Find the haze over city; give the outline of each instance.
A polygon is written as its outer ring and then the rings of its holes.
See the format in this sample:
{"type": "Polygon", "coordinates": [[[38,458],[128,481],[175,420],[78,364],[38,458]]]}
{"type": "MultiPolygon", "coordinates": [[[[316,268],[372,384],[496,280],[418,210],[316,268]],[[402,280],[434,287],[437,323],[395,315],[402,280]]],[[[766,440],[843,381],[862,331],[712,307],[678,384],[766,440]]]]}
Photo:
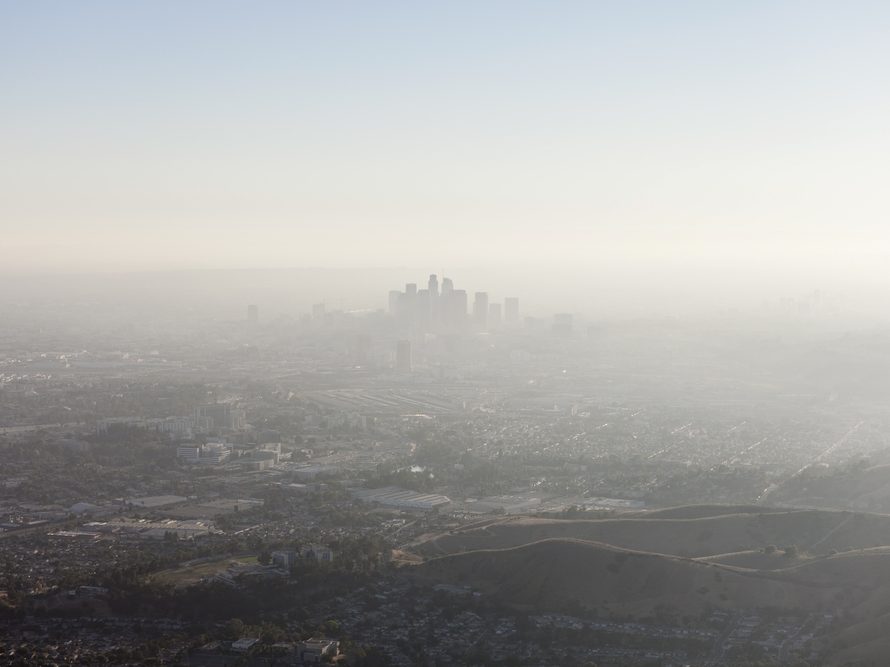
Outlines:
{"type": "Polygon", "coordinates": [[[403,2],[0,0],[0,648],[0,665],[161,665],[199,667],[547,667],[883,667],[890,663],[890,210],[890,89],[890,3],[856,2],[403,2]]]}

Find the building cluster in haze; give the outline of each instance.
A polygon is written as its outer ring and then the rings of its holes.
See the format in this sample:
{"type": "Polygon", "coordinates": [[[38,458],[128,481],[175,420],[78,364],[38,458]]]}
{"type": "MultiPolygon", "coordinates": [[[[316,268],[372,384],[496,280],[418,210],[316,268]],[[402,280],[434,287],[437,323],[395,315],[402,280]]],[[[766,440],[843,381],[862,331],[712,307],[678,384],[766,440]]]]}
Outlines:
{"type": "MultiPolygon", "coordinates": [[[[475,526],[507,515],[625,520],[629,526],[647,509],[694,505],[799,505],[848,510],[890,511],[890,491],[873,483],[888,461],[885,374],[866,387],[856,363],[879,369],[889,344],[871,334],[819,340],[803,318],[774,330],[728,322],[590,320],[564,312],[537,316],[524,295],[522,318],[516,297],[493,303],[488,293],[462,291],[441,274],[391,293],[389,307],[349,311],[317,303],[309,312],[278,314],[261,288],[250,297],[276,315],[261,319],[261,305],[251,305],[237,320],[198,314],[118,327],[119,310],[94,308],[87,323],[76,306],[54,313],[68,328],[47,327],[42,316],[10,320],[0,339],[0,556],[8,575],[0,585],[0,655],[22,657],[21,664],[81,664],[89,653],[111,664],[145,664],[147,657],[114,654],[121,645],[152,653],[157,664],[306,664],[308,644],[317,645],[347,665],[496,664],[731,664],[759,636],[757,654],[779,664],[816,655],[820,631],[832,618],[789,607],[779,616],[747,605],[706,573],[717,611],[633,619],[603,607],[588,617],[574,596],[519,617],[480,588],[447,575],[417,582],[409,576],[440,544],[474,535],[475,526]],[[842,361],[802,384],[799,367],[828,348],[842,361]],[[60,644],[55,635],[61,621],[83,644],[60,644]],[[866,412],[856,396],[884,397],[866,412]],[[727,661],[705,662],[727,647],[727,661]],[[344,657],[334,655],[339,638],[344,657]]],[[[822,539],[839,521],[831,512],[809,535],[778,539],[741,532],[713,550],[737,549],[757,563],[817,542],[814,557],[829,564],[834,545],[822,539]]],[[[674,545],[678,554],[692,544],[703,552],[712,543],[703,537],[674,545]]],[[[831,538],[843,548],[847,533],[831,538]]]]}
{"type": "Polygon", "coordinates": [[[472,304],[470,304],[467,290],[456,289],[451,278],[443,277],[440,287],[437,274],[430,274],[426,288],[418,289],[417,283],[407,283],[403,291],[390,290],[388,300],[388,311],[401,325],[413,331],[438,333],[443,332],[484,331],[498,328],[503,325],[517,326],[519,322],[519,300],[515,297],[507,297],[503,303],[490,301],[488,292],[474,292],[472,304]]]}

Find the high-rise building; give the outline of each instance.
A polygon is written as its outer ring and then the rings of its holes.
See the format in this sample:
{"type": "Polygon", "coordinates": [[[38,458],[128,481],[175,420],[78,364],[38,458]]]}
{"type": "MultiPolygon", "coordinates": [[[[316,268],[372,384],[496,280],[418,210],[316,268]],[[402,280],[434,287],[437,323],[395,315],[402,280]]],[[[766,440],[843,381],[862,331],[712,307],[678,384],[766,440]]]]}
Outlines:
{"type": "Polygon", "coordinates": [[[519,302],[517,297],[508,298],[502,303],[490,304],[488,292],[476,292],[468,314],[468,295],[466,291],[455,289],[453,279],[446,277],[440,277],[436,274],[429,274],[427,285],[422,289],[418,289],[418,283],[406,283],[404,291],[391,290],[388,295],[388,308],[400,330],[416,335],[426,333],[456,333],[469,327],[479,332],[501,326],[505,319],[511,326],[519,326],[519,302]]]}
{"type": "Polygon", "coordinates": [[[411,342],[408,340],[398,340],[396,346],[396,360],[395,367],[397,372],[402,373],[410,373],[412,369],[411,346],[411,342]]]}
{"type": "Polygon", "coordinates": [[[414,318],[412,324],[421,331],[425,332],[429,330],[431,318],[432,304],[431,295],[428,289],[422,289],[417,292],[415,304],[414,318]]]}
{"type": "Polygon", "coordinates": [[[259,320],[258,306],[253,304],[247,306],[247,319],[250,324],[257,324],[259,320]]]}
{"type": "Polygon", "coordinates": [[[427,323],[430,329],[437,329],[440,322],[440,299],[438,279],[436,274],[430,274],[428,282],[428,305],[424,313],[427,317],[427,323]]]}
{"type": "Polygon", "coordinates": [[[312,319],[318,322],[323,322],[325,318],[325,303],[317,303],[312,306],[312,319]]]}
{"type": "Polygon", "coordinates": [[[399,316],[402,326],[414,326],[417,318],[417,296],[418,292],[416,283],[409,283],[405,285],[405,290],[400,300],[400,309],[399,316]]]}
{"type": "Polygon", "coordinates": [[[488,298],[488,294],[485,292],[476,292],[474,297],[473,312],[474,325],[479,329],[483,330],[487,329],[488,310],[489,303],[488,298]]]}
{"type": "Polygon", "coordinates": [[[519,299],[515,297],[506,297],[504,303],[504,310],[505,322],[512,325],[519,322],[519,299]]]}
{"type": "Polygon", "coordinates": [[[459,329],[465,327],[468,309],[468,296],[466,290],[453,290],[449,299],[449,311],[448,320],[451,327],[459,329]]]}

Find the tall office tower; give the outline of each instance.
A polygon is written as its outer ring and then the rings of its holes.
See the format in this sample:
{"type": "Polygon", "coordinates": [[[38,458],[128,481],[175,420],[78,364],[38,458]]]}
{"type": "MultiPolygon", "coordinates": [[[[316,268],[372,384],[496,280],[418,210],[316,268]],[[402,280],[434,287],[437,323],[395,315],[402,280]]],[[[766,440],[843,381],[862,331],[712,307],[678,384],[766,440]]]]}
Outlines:
{"type": "Polygon", "coordinates": [[[557,335],[566,336],[571,335],[573,327],[573,315],[569,313],[559,313],[554,315],[552,329],[557,335]]]}
{"type": "Polygon", "coordinates": [[[436,274],[430,274],[428,282],[428,306],[426,310],[428,325],[431,329],[437,328],[440,320],[440,300],[438,279],[436,274]]]}
{"type": "Polygon", "coordinates": [[[312,319],[317,322],[323,322],[325,318],[325,303],[319,303],[312,306],[312,319]]]}
{"type": "Polygon", "coordinates": [[[247,310],[247,319],[250,324],[254,325],[258,323],[259,319],[258,305],[248,305],[247,310]]]}
{"type": "Polygon", "coordinates": [[[473,312],[474,325],[479,329],[484,330],[487,328],[488,308],[488,294],[485,292],[476,292],[474,297],[473,312]]]}
{"type": "Polygon", "coordinates": [[[417,286],[414,282],[406,284],[404,293],[400,299],[400,307],[399,318],[402,326],[413,326],[417,317],[417,286]]]}
{"type": "Polygon", "coordinates": [[[453,284],[451,279],[443,277],[440,296],[438,300],[435,321],[437,329],[449,329],[453,327],[453,316],[452,312],[453,306],[453,284]]]}
{"type": "Polygon", "coordinates": [[[413,323],[419,330],[425,332],[429,330],[431,317],[432,300],[429,290],[425,289],[418,290],[415,302],[415,307],[413,323]]]}
{"type": "Polygon", "coordinates": [[[464,327],[466,323],[468,304],[468,296],[466,290],[454,290],[451,295],[449,301],[449,325],[455,328],[459,329],[464,327]]]}
{"type": "Polygon", "coordinates": [[[388,308],[390,314],[395,315],[398,313],[400,303],[400,299],[403,295],[402,291],[394,290],[390,290],[388,297],[388,308]]]}
{"type": "Polygon", "coordinates": [[[398,373],[410,373],[412,369],[411,348],[411,342],[408,340],[398,340],[396,346],[396,359],[395,368],[398,373]]]}
{"type": "Polygon", "coordinates": [[[505,321],[507,324],[514,325],[519,322],[519,299],[516,297],[507,297],[504,302],[505,310],[505,321]]]}
{"type": "Polygon", "coordinates": [[[498,328],[500,326],[502,317],[502,308],[500,303],[489,303],[488,320],[489,328],[494,329],[498,328]]]}

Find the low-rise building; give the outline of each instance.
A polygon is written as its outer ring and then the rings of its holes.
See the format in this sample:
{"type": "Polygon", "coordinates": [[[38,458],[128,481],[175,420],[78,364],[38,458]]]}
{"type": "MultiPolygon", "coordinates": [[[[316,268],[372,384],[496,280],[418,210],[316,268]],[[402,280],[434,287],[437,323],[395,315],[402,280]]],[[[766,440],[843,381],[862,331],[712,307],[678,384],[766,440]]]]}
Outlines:
{"type": "Polygon", "coordinates": [[[377,489],[357,489],[352,492],[354,498],[370,503],[376,503],[386,507],[390,507],[399,509],[429,511],[435,509],[443,508],[451,504],[451,500],[447,496],[436,494],[425,494],[395,487],[386,487],[377,489]]]}
{"type": "Polygon", "coordinates": [[[335,657],[339,652],[339,641],[323,638],[311,638],[300,643],[297,648],[299,660],[304,664],[320,664],[325,657],[335,657]]]}
{"type": "Polygon", "coordinates": [[[182,445],[177,448],[177,457],[191,463],[196,463],[200,460],[201,447],[197,445],[182,445]]]}
{"type": "Polygon", "coordinates": [[[259,642],[259,638],[240,638],[232,643],[231,646],[232,650],[244,653],[248,651],[255,645],[259,642]]]}
{"type": "Polygon", "coordinates": [[[212,442],[201,445],[190,443],[180,445],[177,449],[177,457],[188,463],[217,465],[228,459],[232,453],[232,447],[225,443],[221,442],[212,442]]]}
{"type": "Polygon", "coordinates": [[[309,545],[301,549],[301,557],[315,560],[319,562],[333,562],[334,558],[334,553],[330,548],[319,545],[309,545]]]}
{"type": "Polygon", "coordinates": [[[289,570],[293,568],[299,556],[297,552],[292,550],[281,550],[277,551],[273,551],[271,555],[271,562],[282,569],[289,570]]]}

